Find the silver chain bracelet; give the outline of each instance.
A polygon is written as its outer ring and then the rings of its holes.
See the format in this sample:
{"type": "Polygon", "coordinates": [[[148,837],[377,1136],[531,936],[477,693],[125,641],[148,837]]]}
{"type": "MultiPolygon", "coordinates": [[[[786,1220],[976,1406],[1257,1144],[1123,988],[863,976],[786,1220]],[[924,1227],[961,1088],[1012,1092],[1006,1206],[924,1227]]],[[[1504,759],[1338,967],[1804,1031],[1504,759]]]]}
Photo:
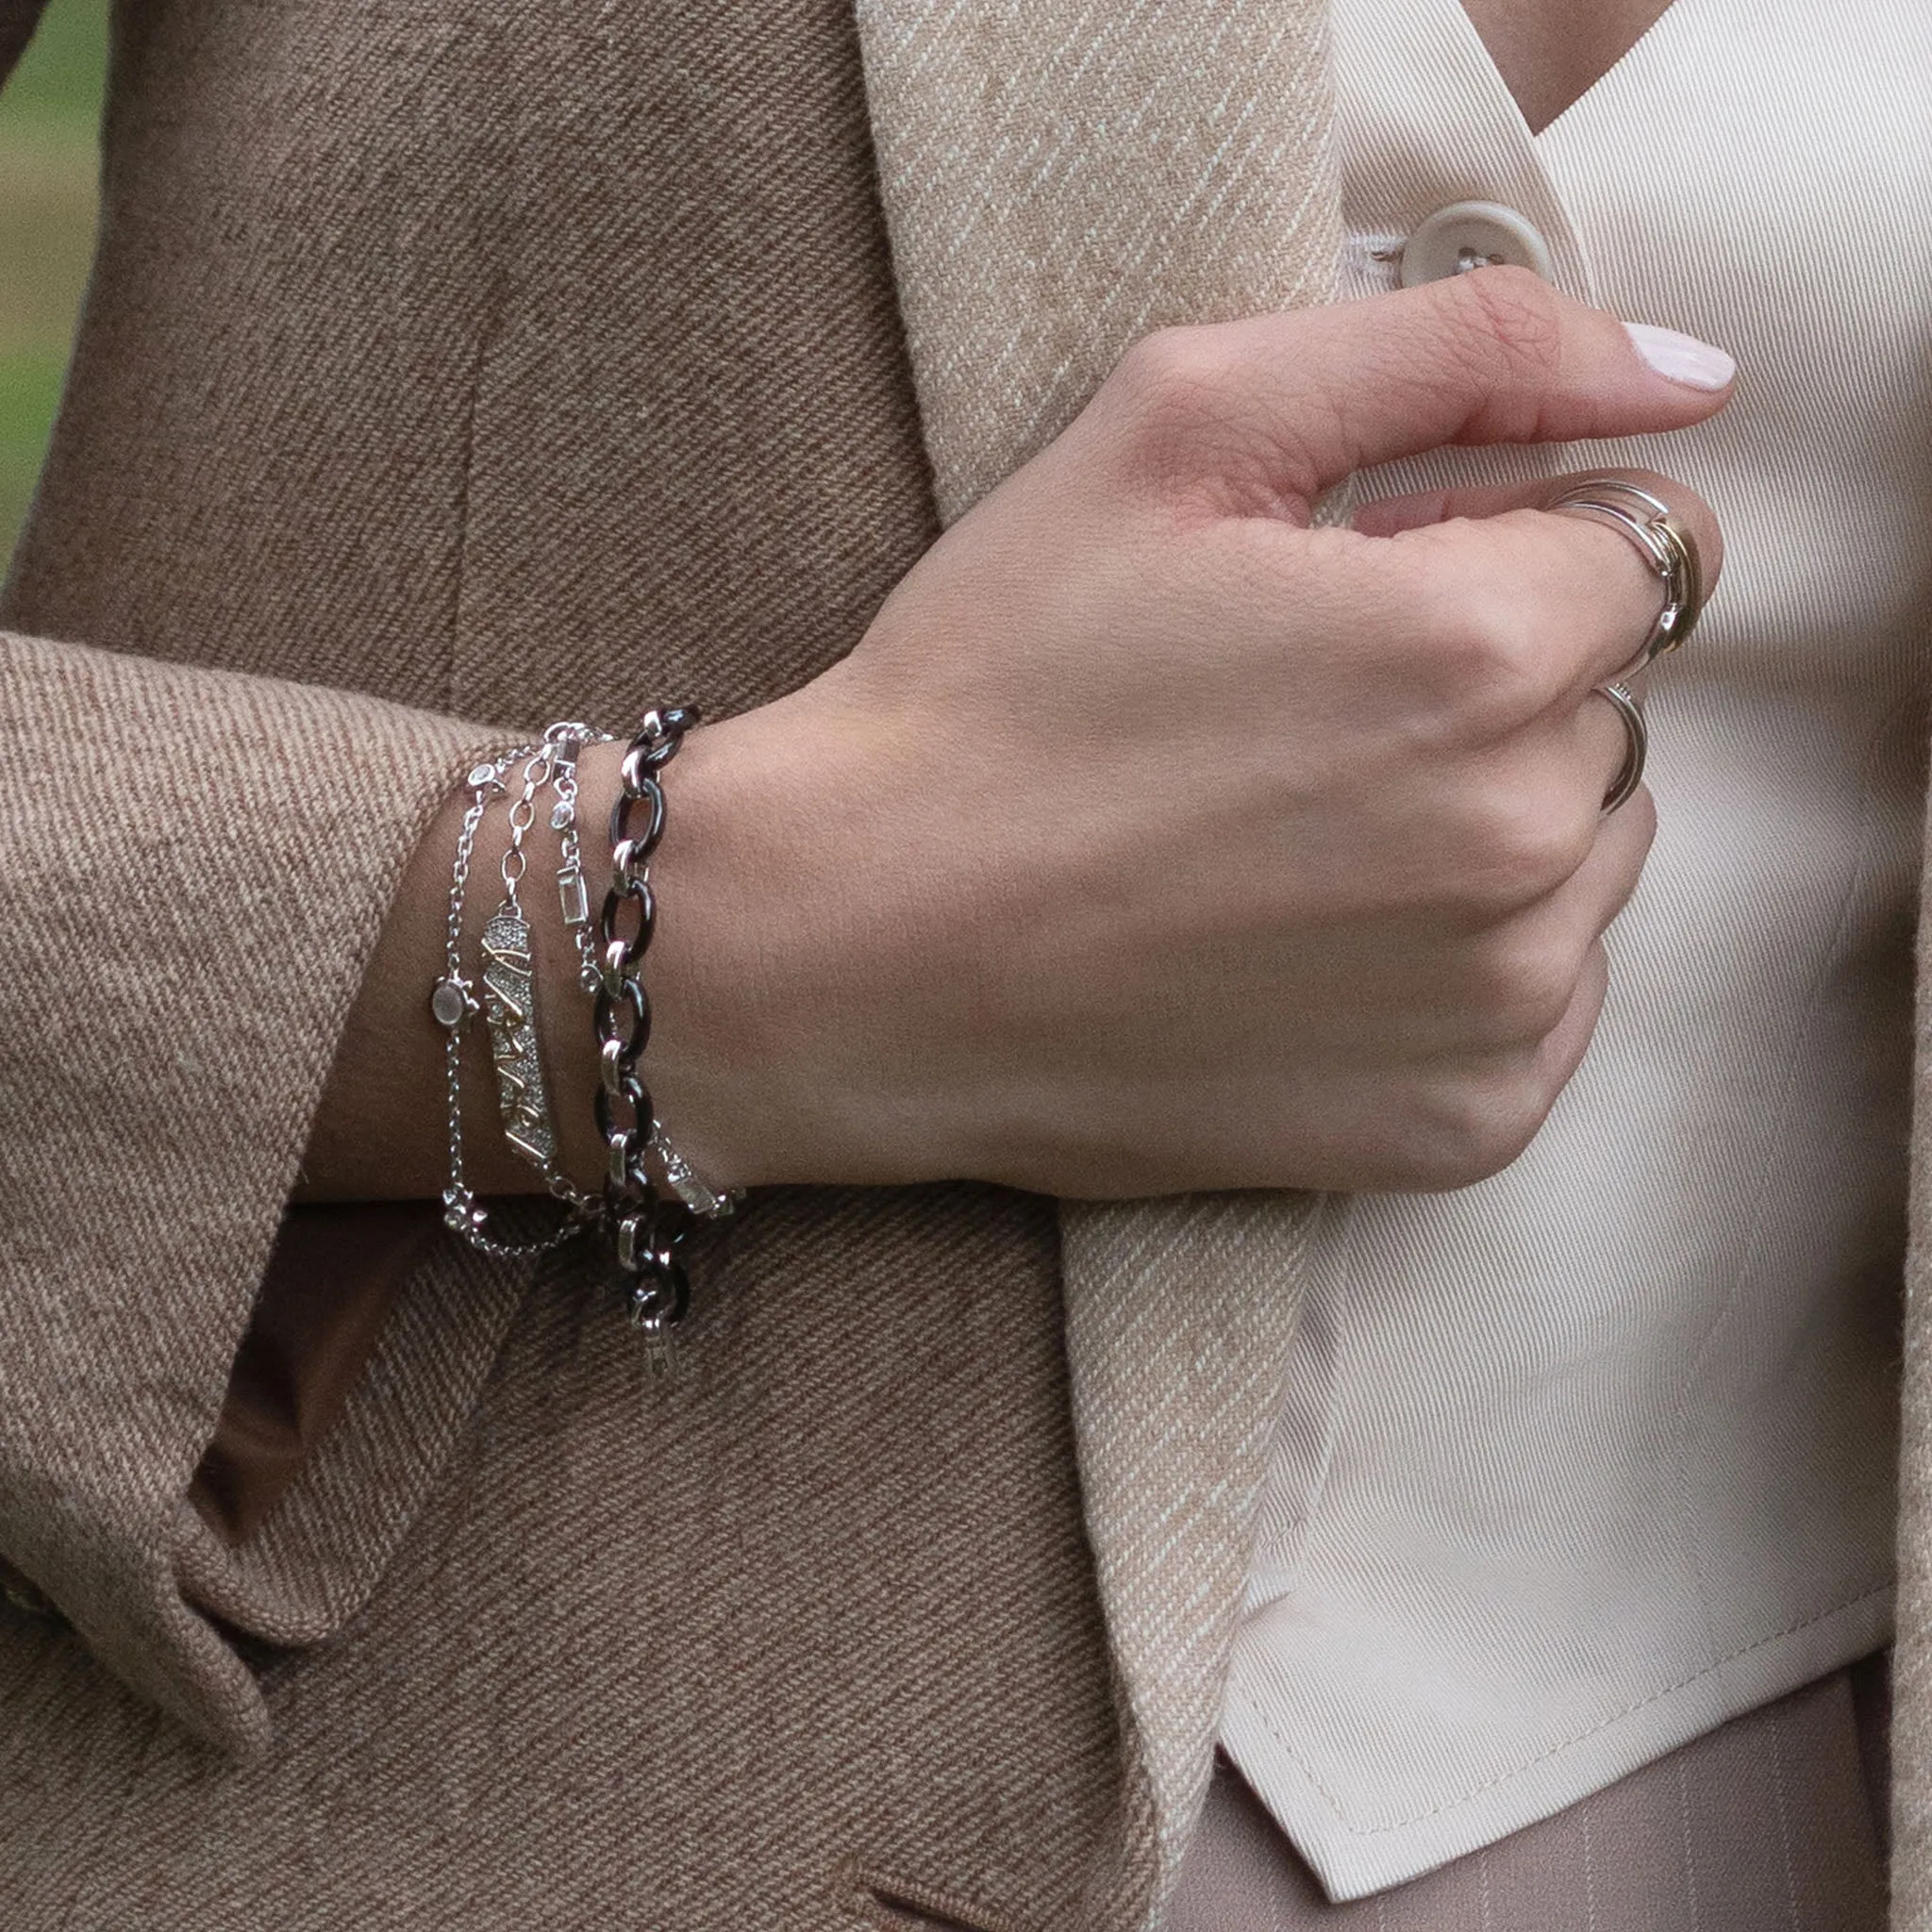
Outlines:
{"type": "Polygon", "coordinates": [[[460,827],[453,865],[445,939],[445,971],[431,991],[431,1015],[444,1030],[445,1084],[450,1175],[442,1196],[444,1224],[483,1254],[496,1259],[526,1259],[547,1254],[576,1236],[602,1214],[602,1203],[575,1188],[555,1165],[554,1151],[542,1170],[551,1191],[565,1207],[564,1218],[542,1238],[530,1241],[506,1241],[489,1234],[490,1212],[478,1203],[467,1178],[462,1119],[462,1037],[469,1023],[485,1015],[485,1003],[462,970],[461,944],[468,880],[477,834],[491,802],[504,791],[506,773],[520,760],[535,758],[540,748],[525,744],[472,767],[463,781],[472,797],[460,827]]]}
{"type": "Polygon", "coordinates": [[[579,984],[586,994],[594,994],[600,982],[600,968],[591,934],[590,898],[582,864],[576,814],[577,803],[576,766],[581,750],[586,744],[612,742],[612,735],[575,722],[551,724],[544,737],[557,747],[552,774],[552,790],[556,802],[550,817],[551,828],[558,833],[559,863],[556,874],[561,915],[579,956],[579,984]]]}
{"type": "Polygon", "coordinates": [[[630,1315],[660,1366],[668,1365],[671,1336],[687,1310],[691,1290],[679,1251],[695,1222],[728,1217],[741,1195],[710,1188],[674,1147],[658,1117],[638,1064],[649,1041],[652,1008],[641,974],[657,919],[648,866],[665,829],[665,800],[658,775],[698,717],[693,708],[648,711],[621,765],[622,789],[611,812],[612,874],[593,940],[577,820],[577,760],[585,744],[611,742],[610,736],[574,721],[551,724],[539,743],[519,745],[470,769],[463,783],[472,795],[459,832],[452,871],[443,974],[431,991],[431,1012],[444,1030],[450,1173],[443,1197],[445,1224],[476,1249],[498,1259],[525,1259],[548,1254],[600,1222],[608,1225],[630,1315]],[[577,1189],[561,1171],[539,1054],[536,1026],[537,975],[531,928],[520,898],[538,795],[547,785],[555,801],[548,822],[559,843],[556,881],[562,919],[577,954],[579,985],[591,995],[599,1060],[594,1117],[607,1165],[600,1197],[577,1189]],[[565,1215],[541,1240],[508,1242],[489,1233],[490,1217],[467,1181],[462,1125],[462,1052],[465,1028],[479,1017],[489,1025],[505,1139],[539,1171],[565,1215]],[[481,991],[463,972],[461,947],[469,875],[480,824],[520,762],[524,788],[509,812],[510,839],[501,865],[505,897],[484,928],[481,991]],[[625,904],[635,907],[633,930],[624,933],[625,904]],[[643,806],[646,824],[634,833],[633,813],[643,806]]]}
{"type": "Polygon", "coordinates": [[[601,1077],[594,1100],[596,1125],[607,1155],[603,1201],[632,1322],[660,1359],[667,1359],[672,1334],[687,1313],[691,1288],[680,1252],[695,1221],[729,1215],[737,1197],[707,1188],[669,1146],[639,1064],[650,1038],[652,1013],[641,970],[655,932],[656,904],[648,869],[665,830],[666,808],[660,774],[699,716],[692,707],[647,710],[621,762],[621,791],[611,812],[612,878],[599,915],[599,981],[592,1008],[601,1077]],[[661,1180],[675,1197],[667,1200],[657,1191],[661,1180]],[[641,828],[632,823],[640,807],[645,815],[641,828]],[[625,907],[633,908],[626,934],[625,907]]]}

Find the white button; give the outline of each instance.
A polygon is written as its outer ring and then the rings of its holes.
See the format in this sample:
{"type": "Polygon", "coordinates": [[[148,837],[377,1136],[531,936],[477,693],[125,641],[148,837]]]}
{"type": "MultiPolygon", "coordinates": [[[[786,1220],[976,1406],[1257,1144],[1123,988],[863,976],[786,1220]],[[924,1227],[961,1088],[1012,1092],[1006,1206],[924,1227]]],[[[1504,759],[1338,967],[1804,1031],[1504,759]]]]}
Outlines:
{"type": "Polygon", "coordinates": [[[1404,245],[1401,262],[1401,284],[1408,289],[1491,264],[1525,267],[1546,280],[1552,278],[1552,257],[1546,242],[1522,213],[1499,204],[1471,200],[1442,208],[1422,222],[1404,245]]]}

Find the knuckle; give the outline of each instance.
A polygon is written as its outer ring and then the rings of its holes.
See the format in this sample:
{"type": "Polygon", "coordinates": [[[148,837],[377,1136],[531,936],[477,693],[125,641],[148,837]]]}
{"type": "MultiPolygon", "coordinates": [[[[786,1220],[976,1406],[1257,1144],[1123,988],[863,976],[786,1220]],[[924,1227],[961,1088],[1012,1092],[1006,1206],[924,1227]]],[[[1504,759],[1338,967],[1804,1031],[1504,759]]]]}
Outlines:
{"type": "Polygon", "coordinates": [[[1108,383],[1136,417],[1147,425],[1191,424],[1213,413],[1228,390],[1232,375],[1232,358],[1220,332],[1206,326],[1174,326],[1158,330],[1134,344],[1120,360],[1108,383]]]}
{"type": "Polygon", "coordinates": [[[1578,950],[1549,935],[1514,932],[1499,937],[1487,948],[1477,976],[1471,1027],[1475,1040],[1493,1048],[1534,1046],[1557,1029],[1570,1008],[1582,970],[1578,950]]]}
{"type": "Polygon", "coordinates": [[[1199,497],[1209,510],[1256,510],[1271,513],[1279,508],[1270,423],[1253,392],[1252,374],[1225,325],[1175,326],[1155,332],[1130,348],[1108,381],[1122,418],[1123,443],[1129,473],[1135,479],[1169,496],[1199,497]]]}
{"type": "Polygon", "coordinates": [[[1428,1185],[1441,1191],[1464,1187],[1491,1178],[1513,1163],[1530,1144],[1546,1117],[1553,1098],[1532,1072],[1512,1064],[1464,1076],[1438,1097],[1431,1112],[1429,1145],[1421,1164],[1428,1185]]]}
{"type": "Polygon", "coordinates": [[[1624,821],[1622,831],[1630,847],[1629,875],[1633,886],[1648,858],[1658,829],[1657,813],[1655,798],[1648,786],[1641,783],[1625,804],[1618,808],[1618,816],[1624,821]]]}
{"type": "Polygon", "coordinates": [[[1458,848],[1464,858],[1457,894],[1465,910],[1483,920],[1503,919],[1548,897],[1575,874],[1589,855],[1596,832],[1593,819],[1587,827],[1579,825],[1574,809],[1532,788],[1497,784],[1479,796],[1468,813],[1458,848]]]}
{"type": "Polygon", "coordinates": [[[1501,608],[1466,612],[1441,638],[1439,648],[1446,687],[1445,703],[1453,731],[1467,742],[1489,743],[1512,735],[1538,717],[1550,703],[1549,674],[1538,641],[1520,613],[1501,608]]]}
{"type": "Polygon", "coordinates": [[[1474,746],[1493,743],[1525,728],[1548,710],[1563,694],[1563,654],[1550,645],[1539,607],[1500,572],[1473,566],[1447,526],[1433,539],[1409,545],[1406,575],[1392,583],[1395,607],[1413,613],[1402,626],[1408,646],[1421,657],[1420,678],[1439,708],[1448,741],[1474,746]]]}

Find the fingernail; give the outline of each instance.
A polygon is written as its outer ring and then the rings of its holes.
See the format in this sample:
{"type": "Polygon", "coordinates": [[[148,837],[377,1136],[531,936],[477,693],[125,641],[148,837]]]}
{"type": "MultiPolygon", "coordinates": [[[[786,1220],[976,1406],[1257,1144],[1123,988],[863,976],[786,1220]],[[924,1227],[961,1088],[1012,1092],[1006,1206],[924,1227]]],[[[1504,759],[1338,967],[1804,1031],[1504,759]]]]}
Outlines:
{"type": "Polygon", "coordinates": [[[1649,367],[1669,380],[1703,391],[1715,391],[1727,386],[1736,378],[1736,360],[1724,350],[1685,334],[1658,326],[1625,323],[1624,327],[1636,350],[1649,367]]]}

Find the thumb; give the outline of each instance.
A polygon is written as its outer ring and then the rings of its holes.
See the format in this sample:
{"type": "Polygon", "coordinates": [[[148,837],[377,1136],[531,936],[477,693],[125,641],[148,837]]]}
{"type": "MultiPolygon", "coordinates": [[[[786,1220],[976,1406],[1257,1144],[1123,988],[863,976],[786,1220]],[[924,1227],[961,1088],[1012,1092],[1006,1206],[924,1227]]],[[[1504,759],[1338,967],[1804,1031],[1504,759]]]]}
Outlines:
{"type": "Polygon", "coordinates": [[[1132,350],[1107,388],[1153,432],[1158,470],[1168,482],[1206,491],[1231,513],[1288,515],[1302,522],[1318,494],[1358,469],[1450,444],[1558,441],[1643,434],[1688,426],[1715,414],[1728,400],[1736,366],[1724,351],[1668,330],[1628,325],[1563,295],[1524,269],[1490,268],[1363,301],[1161,332],[1132,350]]]}

